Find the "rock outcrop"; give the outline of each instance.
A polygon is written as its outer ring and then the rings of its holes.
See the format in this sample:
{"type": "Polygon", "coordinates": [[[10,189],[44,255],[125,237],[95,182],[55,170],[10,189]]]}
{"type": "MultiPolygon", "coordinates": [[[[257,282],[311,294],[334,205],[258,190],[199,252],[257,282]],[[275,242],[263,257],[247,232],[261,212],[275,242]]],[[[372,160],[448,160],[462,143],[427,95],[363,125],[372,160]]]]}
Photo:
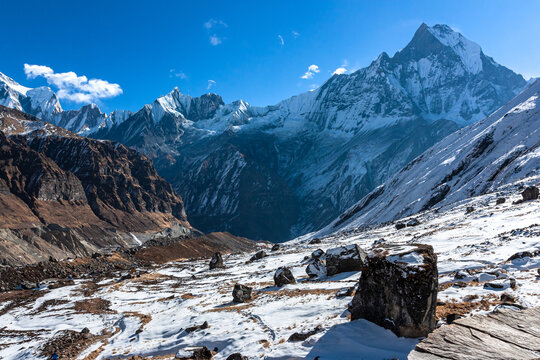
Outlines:
{"type": "Polygon", "coordinates": [[[211,269],[220,268],[224,268],[223,258],[220,252],[216,252],[212,257],[209,264],[209,268],[211,269]]]}
{"type": "Polygon", "coordinates": [[[404,246],[400,245],[384,245],[374,250],[368,257],[367,264],[362,272],[357,291],[350,306],[351,319],[366,319],[393,331],[396,335],[406,337],[424,337],[436,328],[436,318],[435,314],[438,286],[437,258],[431,246],[421,245],[404,246]]]}
{"type": "Polygon", "coordinates": [[[48,259],[51,255],[56,258],[89,255],[105,247],[126,247],[140,244],[140,239],[145,240],[165,229],[171,229],[173,236],[187,236],[193,231],[186,218],[182,201],[169,184],[158,175],[149,159],[125,146],[106,141],[91,140],[55,127],[19,111],[0,106],[0,262],[11,264],[24,264],[48,259]],[[8,138],[1,130],[10,129],[8,138]]]}

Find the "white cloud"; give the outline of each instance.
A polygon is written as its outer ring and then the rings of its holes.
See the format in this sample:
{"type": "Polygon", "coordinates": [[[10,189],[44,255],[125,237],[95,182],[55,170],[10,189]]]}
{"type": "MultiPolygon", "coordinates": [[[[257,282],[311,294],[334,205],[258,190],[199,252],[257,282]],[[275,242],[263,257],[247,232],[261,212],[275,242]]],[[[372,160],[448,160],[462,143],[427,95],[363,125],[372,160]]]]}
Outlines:
{"type": "Polygon", "coordinates": [[[228,27],[228,24],[221,20],[210,19],[202,25],[206,28],[209,34],[209,41],[211,45],[216,46],[220,44],[222,44],[224,38],[220,35],[218,35],[219,31],[223,29],[228,27]]]}
{"type": "Polygon", "coordinates": [[[340,67],[338,68],[334,71],[332,75],[337,75],[335,74],[340,75],[346,73],[348,70],[347,69],[343,67],[340,67]]]}
{"type": "Polygon", "coordinates": [[[219,20],[211,19],[204,23],[204,27],[207,29],[211,29],[215,27],[228,27],[228,24],[227,24],[221,20],[219,20]]]}
{"type": "Polygon", "coordinates": [[[301,76],[302,79],[312,79],[315,74],[320,72],[320,70],[318,66],[313,64],[308,67],[308,71],[305,72],[304,75],[301,76]]]}
{"type": "Polygon", "coordinates": [[[278,35],[279,41],[280,39],[280,44],[283,46],[285,44],[284,39],[282,36],[283,35],[278,35]]]}
{"type": "Polygon", "coordinates": [[[212,80],[208,80],[207,90],[209,90],[215,86],[216,85],[216,81],[212,80]]]}
{"type": "Polygon", "coordinates": [[[301,35],[296,31],[292,31],[292,34],[293,38],[297,38],[301,35]]]}
{"type": "Polygon", "coordinates": [[[214,34],[209,37],[209,39],[210,43],[214,46],[216,46],[222,43],[222,39],[215,34],[214,34]]]}
{"type": "Polygon", "coordinates": [[[28,79],[33,79],[39,77],[45,78],[49,84],[54,86],[58,89],[57,94],[59,98],[77,102],[92,102],[104,98],[108,98],[120,95],[123,91],[119,85],[100,79],[89,79],[85,76],[79,76],[72,71],[63,73],[55,73],[52,68],[41,65],[36,65],[24,64],[24,70],[28,79]]]}
{"type": "Polygon", "coordinates": [[[177,72],[175,69],[170,69],[169,72],[170,73],[169,76],[171,78],[176,77],[182,79],[187,79],[187,75],[182,71],[177,72]]]}

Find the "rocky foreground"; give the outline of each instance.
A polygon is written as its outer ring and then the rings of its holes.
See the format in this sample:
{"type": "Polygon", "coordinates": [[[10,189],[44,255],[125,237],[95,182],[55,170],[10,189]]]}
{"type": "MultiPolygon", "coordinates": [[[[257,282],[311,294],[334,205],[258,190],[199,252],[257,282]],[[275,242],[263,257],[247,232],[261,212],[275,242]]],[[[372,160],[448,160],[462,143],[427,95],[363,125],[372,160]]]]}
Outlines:
{"type": "Polygon", "coordinates": [[[42,282],[37,289],[5,292],[0,295],[0,357],[5,359],[46,358],[54,351],[68,359],[183,358],[226,358],[306,359],[359,358],[406,358],[413,349],[421,349],[420,339],[436,328],[443,329],[450,323],[473,314],[487,314],[498,308],[516,311],[540,306],[540,225],[538,221],[540,202],[537,198],[524,201],[518,183],[494,193],[471,199],[451,208],[442,208],[394,223],[371,229],[359,229],[322,238],[304,237],[281,245],[259,244],[253,251],[180,260],[116,271],[102,278],[79,278],[65,284],[42,282]],[[362,311],[378,303],[382,317],[372,319],[362,311]],[[418,299],[406,299],[411,292],[418,292],[418,299]],[[382,274],[385,280],[372,281],[382,274]]]}

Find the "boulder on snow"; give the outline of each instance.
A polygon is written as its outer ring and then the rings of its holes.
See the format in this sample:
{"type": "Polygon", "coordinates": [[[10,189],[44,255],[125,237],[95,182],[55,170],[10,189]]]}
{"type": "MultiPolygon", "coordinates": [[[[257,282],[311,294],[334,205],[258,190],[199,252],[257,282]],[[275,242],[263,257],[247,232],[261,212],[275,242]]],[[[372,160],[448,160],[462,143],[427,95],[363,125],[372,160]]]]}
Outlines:
{"type": "Polygon", "coordinates": [[[322,249],[318,249],[313,252],[312,251],[311,258],[315,259],[319,259],[320,258],[324,255],[324,251],[322,249]]]}
{"type": "Polygon", "coordinates": [[[207,329],[209,326],[208,322],[206,320],[203,324],[190,327],[189,327],[184,330],[188,333],[190,333],[198,330],[207,329]]]}
{"type": "Polygon", "coordinates": [[[367,255],[358,245],[354,244],[328,249],[326,253],[326,265],[327,275],[331,276],[339,273],[351,271],[359,271],[365,266],[367,255]]]}
{"type": "Polygon", "coordinates": [[[496,205],[498,205],[502,204],[506,202],[506,198],[502,197],[498,198],[496,200],[496,205]]]}
{"type": "Polygon", "coordinates": [[[369,256],[359,281],[358,288],[349,308],[352,320],[363,318],[393,331],[396,335],[406,337],[423,337],[435,329],[437,321],[435,314],[437,299],[438,283],[437,258],[431,246],[423,245],[408,245],[386,244],[382,247],[375,249],[369,256]]]}
{"type": "Polygon", "coordinates": [[[274,275],[274,281],[276,286],[281,287],[287,284],[292,284],[296,283],[296,281],[291,271],[288,267],[281,267],[276,270],[276,271],[274,275]]]}
{"type": "Polygon", "coordinates": [[[400,222],[399,222],[395,224],[395,228],[398,230],[405,228],[407,226],[404,223],[400,222]]]}
{"type": "Polygon", "coordinates": [[[290,342],[299,342],[303,341],[321,331],[322,331],[322,327],[320,325],[315,328],[307,332],[303,333],[296,332],[291,335],[288,340],[290,342]]]}
{"type": "Polygon", "coordinates": [[[236,283],[234,287],[232,295],[233,295],[233,301],[237,303],[242,303],[247,301],[251,299],[252,297],[252,288],[241,284],[236,283]]]}
{"type": "Polygon", "coordinates": [[[214,352],[213,352],[203,345],[202,347],[189,347],[179,350],[176,355],[174,359],[181,360],[209,360],[213,359],[214,352]]]}
{"type": "Polygon", "coordinates": [[[249,360],[247,356],[240,355],[242,354],[240,353],[234,353],[230,355],[229,355],[226,360],[249,360]]]}
{"type": "Polygon", "coordinates": [[[224,268],[223,260],[222,256],[220,252],[216,252],[212,257],[209,264],[209,268],[211,269],[220,268],[224,268]]]}
{"type": "Polygon", "coordinates": [[[406,223],[407,227],[411,227],[416,226],[420,224],[420,222],[417,218],[413,218],[411,219],[406,223]]]}
{"type": "Polygon", "coordinates": [[[471,206],[468,206],[466,209],[466,214],[467,214],[471,213],[475,211],[475,208],[471,206]]]}
{"type": "Polygon", "coordinates": [[[539,198],[540,193],[539,189],[535,186],[531,186],[526,188],[525,189],[521,194],[523,198],[523,201],[535,200],[539,198]]]}
{"type": "Polygon", "coordinates": [[[323,261],[319,258],[313,258],[306,268],[306,272],[309,277],[312,278],[326,276],[327,274],[327,269],[323,261]]]}
{"type": "Polygon", "coordinates": [[[259,250],[261,251],[256,252],[250,259],[251,262],[262,259],[263,258],[267,256],[268,256],[264,250],[259,250]]]}
{"type": "Polygon", "coordinates": [[[278,251],[280,248],[280,244],[274,244],[271,249],[271,251],[278,251]]]}

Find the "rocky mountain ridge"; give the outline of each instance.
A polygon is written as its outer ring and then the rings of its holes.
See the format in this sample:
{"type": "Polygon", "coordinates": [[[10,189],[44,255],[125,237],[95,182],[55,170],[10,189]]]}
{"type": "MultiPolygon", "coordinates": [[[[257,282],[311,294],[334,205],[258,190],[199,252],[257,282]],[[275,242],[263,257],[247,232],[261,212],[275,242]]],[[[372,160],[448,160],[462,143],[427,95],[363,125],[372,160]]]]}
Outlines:
{"type": "Polygon", "coordinates": [[[161,178],[146,157],[122,145],[106,141],[97,141],[82,137],[39,120],[22,112],[0,106],[0,200],[1,206],[0,223],[2,258],[3,263],[17,264],[34,262],[49,256],[62,257],[90,254],[103,248],[140,244],[138,237],[144,240],[167,229],[171,235],[188,235],[194,232],[187,221],[181,198],[175,193],[170,185],[161,178]]]}
{"type": "MultiPolygon", "coordinates": [[[[519,93],[527,84],[524,79],[484,54],[479,46],[445,25],[429,26],[422,24],[408,45],[391,57],[383,53],[367,67],[350,74],[334,75],[318,89],[292,97],[272,106],[254,107],[240,100],[226,105],[218,95],[208,94],[194,98],[181,93],[177,88],[128,117],[119,116],[117,121],[91,121],[86,126],[80,121],[62,121],[63,127],[78,124],[74,129],[100,139],[114,140],[136,149],[153,159],[157,169],[184,199],[190,222],[205,231],[227,231],[252,238],[281,241],[322,227],[435,143],[460,128],[485,117],[519,93]]],[[[53,115],[51,122],[57,124],[62,115],[53,115]]]]}

